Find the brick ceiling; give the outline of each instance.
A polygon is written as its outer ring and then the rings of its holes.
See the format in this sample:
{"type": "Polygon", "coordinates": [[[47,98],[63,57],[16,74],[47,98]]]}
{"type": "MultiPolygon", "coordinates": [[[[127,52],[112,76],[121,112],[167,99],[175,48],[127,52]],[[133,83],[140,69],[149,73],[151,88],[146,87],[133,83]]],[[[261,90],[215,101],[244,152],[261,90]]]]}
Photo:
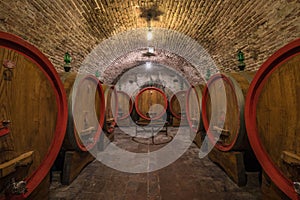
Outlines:
{"type": "MultiPolygon", "coordinates": [[[[39,48],[43,53],[47,55],[58,71],[62,70],[64,52],[70,52],[73,58],[72,65],[77,70],[89,53],[107,39],[125,32],[147,27],[147,16],[151,13],[151,27],[158,29],[163,29],[175,31],[190,37],[207,51],[220,71],[231,71],[237,69],[236,53],[240,48],[245,54],[246,70],[256,70],[270,55],[290,41],[300,37],[300,0],[294,0],[172,0],[136,0],[130,1],[97,0],[0,0],[0,30],[13,33],[22,37],[39,48]]],[[[134,66],[136,62],[146,60],[136,55],[129,56],[128,47],[120,42],[119,48],[123,50],[124,54],[122,60],[125,64],[121,66],[125,69],[134,66]],[[132,62],[132,58],[137,59],[132,62]]],[[[155,56],[150,60],[166,64],[171,57],[167,54],[161,53],[156,60],[155,56]]],[[[104,79],[113,83],[112,77],[117,77],[123,69],[114,70],[113,64],[111,64],[110,78],[104,79]]],[[[120,60],[120,55],[114,58],[120,60]]],[[[163,48],[160,52],[167,52],[163,48]]],[[[179,38],[173,38],[174,42],[179,38]]],[[[120,61],[116,64],[120,67],[120,61]]],[[[191,77],[190,81],[196,79],[191,77]]]]}

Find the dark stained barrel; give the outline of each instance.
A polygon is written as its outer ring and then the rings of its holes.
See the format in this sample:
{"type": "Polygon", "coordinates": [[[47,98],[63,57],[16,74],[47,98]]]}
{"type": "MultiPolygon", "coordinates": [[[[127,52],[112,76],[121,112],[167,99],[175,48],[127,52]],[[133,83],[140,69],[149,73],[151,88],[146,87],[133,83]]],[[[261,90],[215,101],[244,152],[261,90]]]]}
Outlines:
{"type": "Polygon", "coordinates": [[[130,96],[125,92],[121,91],[117,91],[118,107],[118,120],[123,120],[129,117],[132,111],[133,107],[133,102],[130,96]]]}
{"type": "Polygon", "coordinates": [[[167,98],[165,94],[161,89],[154,87],[147,87],[139,91],[139,92],[136,96],[135,101],[135,105],[136,111],[138,114],[142,119],[151,120],[156,120],[161,118],[166,112],[168,105],[168,103],[167,98]]]}
{"type": "Polygon", "coordinates": [[[110,85],[102,84],[103,92],[104,90],[105,102],[105,115],[104,128],[103,128],[106,133],[113,133],[116,125],[117,124],[118,112],[118,99],[117,92],[114,86],[110,85]]]}
{"type": "Polygon", "coordinates": [[[201,114],[202,110],[201,106],[203,105],[201,103],[202,99],[202,95],[204,87],[204,85],[194,85],[196,86],[191,86],[188,90],[186,96],[186,115],[188,123],[191,129],[194,133],[198,133],[196,132],[203,130],[203,124],[201,114]]]}
{"type": "Polygon", "coordinates": [[[207,132],[208,136],[211,140],[215,140],[214,136],[219,132],[220,133],[220,137],[215,146],[218,149],[222,151],[239,150],[248,150],[250,147],[245,129],[244,112],[245,97],[252,78],[256,72],[240,72],[238,73],[222,73],[214,75],[208,80],[207,85],[204,90],[202,102],[202,116],[205,129],[207,132]]]}
{"type": "Polygon", "coordinates": [[[246,101],[245,112],[246,127],[250,143],[259,162],[264,170],[274,183],[291,199],[300,199],[294,188],[293,182],[299,182],[300,178],[299,168],[300,166],[300,139],[299,135],[300,131],[300,38],[288,44],[273,54],[261,67],[255,76],[250,86],[246,101]]]}
{"type": "Polygon", "coordinates": [[[71,150],[86,151],[90,150],[95,147],[98,141],[103,128],[104,118],[105,105],[104,94],[101,85],[100,81],[94,76],[90,75],[82,75],[75,73],[67,72],[63,72],[65,73],[60,73],[60,77],[63,83],[68,99],[69,114],[68,123],[66,134],[63,145],[64,150],[71,150]]]}
{"type": "Polygon", "coordinates": [[[8,191],[7,198],[26,198],[30,196],[48,174],[60,150],[64,137],[67,124],[67,102],[63,86],[55,69],[48,59],[36,48],[19,37],[6,33],[0,31],[0,110],[0,195],[0,199],[5,198],[5,187],[8,191]],[[13,177],[16,182],[26,180],[26,191],[19,195],[11,193],[13,191],[9,189],[9,183],[13,177]]]}

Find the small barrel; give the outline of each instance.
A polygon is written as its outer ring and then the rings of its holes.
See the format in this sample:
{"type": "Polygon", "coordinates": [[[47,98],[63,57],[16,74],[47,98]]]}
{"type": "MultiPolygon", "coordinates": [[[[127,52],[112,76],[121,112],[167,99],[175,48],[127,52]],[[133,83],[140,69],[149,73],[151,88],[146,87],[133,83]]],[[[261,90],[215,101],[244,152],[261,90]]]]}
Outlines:
{"type": "Polygon", "coordinates": [[[110,85],[102,84],[102,87],[104,91],[105,101],[105,115],[104,128],[103,128],[106,133],[113,133],[116,125],[117,124],[118,112],[118,99],[117,92],[114,86],[110,85]]]}
{"type": "Polygon", "coordinates": [[[299,135],[300,131],[300,38],[288,44],[276,52],[260,67],[251,84],[246,99],[245,114],[246,126],[249,140],[255,154],[263,169],[275,184],[291,199],[299,199],[299,189],[300,175],[299,171],[300,163],[300,139],[299,135]],[[295,188],[293,182],[295,182],[295,188]]]}
{"type": "Polygon", "coordinates": [[[245,97],[252,78],[256,72],[241,72],[239,73],[222,73],[214,75],[208,80],[207,85],[204,90],[202,102],[202,116],[205,129],[207,132],[208,136],[211,140],[215,140],[215,137],[219,132],[220,136],[215,146],[218,149],[222,151],[239,150],[246,150],[250,149],[245,128],[244,113],[244,109],[245,97]]]}
{"type": "Polygon", "coordinates": [[[67,102],[63,86],[55,69],[48,59],[36,48],[19,37],[6,33],[0,32],[0,104],[1,109],[0,116],[0,199],[7,198],[26,198],[31,196],[48,174],[60,150],[64,137],[67,124],[67,102]],[[12,178],[20,186],[16,192],[12,186],[12,178]]]}
{"type": "Polygon", "coordinates": [[[186,95],[187,91],[178,91],[171,97],[169,106],[171,114],[177,119],[185,119],[186,117],[186,95]]]}
{"type": "Polygon", "coordinates": [[[90,75],[81,75],[74,72],[63,72],[65,73],[60,73],[60,77],[63,83],[68,99],[69,114],[68,123],[66,134],[63,145],[64,150],[69,150],[88,151],[95,147],[99,139],[100,135],[102,131],[104,120],[104,113],[105,107],[104,94],[101,85],[100,81],[94,76],[90,75]]]}
{"type": "Polygon", "coordinates": [[[196,133],[203,130],[203,126],[201,114],[201,108],[202,104],[201,103],[202,99],[202,95],[204,87],[204,85],[194,85],[196,86],[191,86],[188,90],[186,96],[186,115],[188,123],[191,129],[194,133],[196,133]]]}
{"type": "Polygon", "coordinates": [[[165,94],[161,89],[154,87],[147,87],[139,91],[139,92],[136,96],[135,101],[135,105],[136,111],[141,118],[147,120],[157,120],[161,118],[166,112],[168,106],[168,102],[167,98],[165,94]]]}
{"type": "Polygon", "coordinates": [[[118,107],[118,120],[123,120],[129,117],[133,109],[133,102],[130,96],[125,92],[121,91],[117,91],[118,107]]]}

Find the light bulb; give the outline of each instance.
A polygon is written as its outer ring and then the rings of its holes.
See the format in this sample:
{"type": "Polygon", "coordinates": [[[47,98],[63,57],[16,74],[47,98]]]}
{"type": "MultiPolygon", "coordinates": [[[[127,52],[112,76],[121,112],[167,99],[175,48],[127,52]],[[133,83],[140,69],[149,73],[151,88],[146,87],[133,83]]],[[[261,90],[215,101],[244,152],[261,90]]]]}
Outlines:
{"type": "Polygon", "coordinates": [[[152,65],[151,62],[146,62],[146,69],[150,69],[152,65]]]}
{"type": "Polygon", "coordinates": [[[154,53],[154,47],[148,47],[148,52],[150,53],[154,53]]]}
{"type": "Polygon", "coordinates": [[[150,29],[147,34],[147,39],[148,41],[152,40],[153,36],[152,31],[150,29]]]}

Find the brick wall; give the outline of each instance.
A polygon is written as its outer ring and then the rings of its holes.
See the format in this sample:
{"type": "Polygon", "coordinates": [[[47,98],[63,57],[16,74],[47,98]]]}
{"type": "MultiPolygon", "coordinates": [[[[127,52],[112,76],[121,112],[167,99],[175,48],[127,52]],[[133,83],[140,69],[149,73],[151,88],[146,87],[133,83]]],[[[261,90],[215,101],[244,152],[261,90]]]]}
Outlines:
{"type": "MultiPolygon", "coordinates": [[[[179,1],[173,0],[135,0],[131,1],[93,0],[80,1],[76,0],[1,0],[0,5],[0,30],[16,34],[38,47],[43,53],[47,55],[58,71],[62,70],[64,52],[69,51],[72,55],[74,68],[78,68],[88,53],[103,40],[119,33],[137,28],[142,28],[147,26],[145,19],[140,17],[141,11],[150,8],[155,5],[163,14],[151,23],[153,27],[175,30],[193,38],[208,51],[215,61],[220,70],[225,71],[235,70],[237,65],[236,54],[239,48],[245,53],[246,70],[256,70],[272,54],[278,49],[293,40],[300,37],[300,0],[204,0],[183,0],[179,1]]],[[[110,73],[112,77],[117,77],[120,71],[112,69],[110,73]]],[[[126,52],[126,45],[121,47],[126,52]]],[[[166,63],[162,58],[159,62],[166,63]]],[[[164,59],[171,59],[166,55],[164,59]]]]}

